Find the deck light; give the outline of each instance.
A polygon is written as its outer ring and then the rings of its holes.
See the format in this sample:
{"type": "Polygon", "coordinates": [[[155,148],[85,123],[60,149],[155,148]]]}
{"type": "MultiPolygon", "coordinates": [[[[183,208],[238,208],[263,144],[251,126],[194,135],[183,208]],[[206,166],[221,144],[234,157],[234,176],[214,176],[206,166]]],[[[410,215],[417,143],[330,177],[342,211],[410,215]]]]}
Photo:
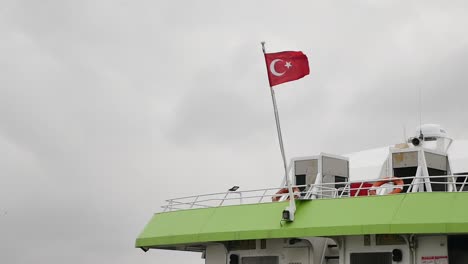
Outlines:
{"type": "Polygon", "coordinates": [[[394,249],[392,252],[392,257],[393,261],[398,262],[402,261],[402,251],[399,249],[394,249]]]}
{"type": "Polygon", "coordinates": [[[229,258],[230,260],[229,259],[229,264],[239,264],[239,255],[235,254],[231,254],[229,258]]]}
{"type": "Polygon", "coordinates": [[[295,218],[295,207],[293,203],[293,207],[289,206],[285,208],[282,212],[282,221],[291,222],[293,222],[295,218]]]}
{"type": "Polygon", "coordinates": [[[141,249],[145,252],[146,252],[150,249],[149,248],[145,247],[140,247],[140,249],[141,249]]]}
{"type": "Polygon", "coordinates": [[[282,215],[283,220],[287,221],[289,222],[294,220],[293,218],[292,220],[291,213],[288,209],[284,209],[286,210],[283,210],[282,215]]]}
{"type": "Polygon", "coordinates": [[[229,191],[233,191],[231,192],[236,191],[241,187],[237,186],[233,186],[233,187],[228,190],[229,191]]]}

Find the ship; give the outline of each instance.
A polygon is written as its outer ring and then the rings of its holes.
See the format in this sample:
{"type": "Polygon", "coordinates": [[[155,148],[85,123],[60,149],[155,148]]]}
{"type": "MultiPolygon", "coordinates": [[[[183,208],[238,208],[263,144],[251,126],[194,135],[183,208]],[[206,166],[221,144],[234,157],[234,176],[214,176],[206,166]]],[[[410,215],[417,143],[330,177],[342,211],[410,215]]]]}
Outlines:
{"type": "Polygon", "coordinates": [[[468,141],[451,139],[444,128],[436,124],[426,124],[418,127],[412,137],[390,146],[343,155],[320,153],[314,156],[292,158],[288,166],[289,181],[284,181],[279,187],[242,191],[236,186],[224,192],[169,199],[160,211],[153,216],[136,239],[135,247],[146,251],[154,249],[199,252],[207,264],[433,264],[468,264],[468,154],[468,141]]]}

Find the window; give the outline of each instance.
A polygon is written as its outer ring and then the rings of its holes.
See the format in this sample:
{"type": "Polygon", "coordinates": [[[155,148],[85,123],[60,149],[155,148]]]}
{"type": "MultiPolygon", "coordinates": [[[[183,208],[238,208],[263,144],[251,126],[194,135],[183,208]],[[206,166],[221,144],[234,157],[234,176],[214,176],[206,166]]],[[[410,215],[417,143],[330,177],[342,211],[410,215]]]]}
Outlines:
{"type": "MultiPolygon", "coordinates": [[[[296,180],[295,185],[302,185],[306,185],[306,175],[296,175],[296,180]]],[[[304,186],[303,187],[299,187],[300,191],[302,192],[307,188],[304,186]]]]}
{"type": "Polygon", "coordinates": [[[343,188],[344,188],[346,184],[344,184],[347,180],[347,178],[345,177],[339,176],[335,176],[335,188],[339,190],[337,194],[339,195],[343,192],[343,188]]]}
{"type": "Polygon", "coordinates": [[[251,250],[256,249],[256,240],[240,240],[238,241],[230,241],[226,243],[226,247],[231,251],[236,250],[251,250]]]}
{"type": "Polygon", "coordinates": [[[279,263],[279,259],[278,256],[257,256],[255,257],[242,257],[242,264],[277,264],[279,263]]]}
{"type": "Polygon", "coordinates": [[[388,234],[377,234],[376,237],[376,245],[399,245],[406,244],[406,243],[405,239],[401,236],[400,235],[388,234]]]}
{"type": "Polygon", "coordinates": [[[457,186],[457,190],[459,190],[459,192],[462,187],[464,188],[460,191],[468,191],[468,179],[466,179],[468,176],[465,175],[468,175],[468,172],[464,172],[462,173],[456,173],[453,175],[460,175],[462,176],[457,176],[456,181],[457,186]]]}
{"type": "Polygon", "coordinates": [[[346,177],[339,176],[335,176],[335,183],[338,183],[336,184],[335,184],[335,188],[341,188],[345,187],[345,184],[342,183],[344,183],[348,180],[347,179],[346,177]]]}
{"type": "Polygon", "coordinates": [[[466,235],[451,235],[449,236],[448,237],[448,255],[450,264],[463,264],[468,263],[468,251],[466,250],[468,247],[468,236],[466,235]]]}
{"type": "Polygon", "coordinates": [[[375,263],[382,264],[392,264],[392,253],[390,252],[373,252],[371,253],[352,253],[350,254],[351,260],[351,264],[377,264],[375,263]]]}
{"type": "Polygon", "coordinates": [[[260,242],[260,248],[262,249],[266,249],[266,239],[261,239],[260,242]]]}
{"type": "MultiPolygon", "coordinates": [[[[447,184],[447,178],[430,178],[432,191],[435,192],[446,192],[447,190],[448,185],[447,184]]],[[[443,170],[434,169],[432,168],[428,168],[429,175],[432,176],[442,176],[447,175],[447,172],[443,170]]]]}

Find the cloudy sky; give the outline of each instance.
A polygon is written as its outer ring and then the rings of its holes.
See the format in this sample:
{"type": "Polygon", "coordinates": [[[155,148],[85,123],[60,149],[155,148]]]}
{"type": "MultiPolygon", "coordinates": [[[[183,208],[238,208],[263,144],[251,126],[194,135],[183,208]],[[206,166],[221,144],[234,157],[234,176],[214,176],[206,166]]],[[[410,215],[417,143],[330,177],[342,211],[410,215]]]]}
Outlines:
{"type": "Polygon", "coordinates": [[[152,250],[146,253],[134,248],[135,239],[154,212],[158,212],[165,199],[187,195],[222,191],[236,184],[243,189],[277,186],[281,181],[282,164],[277,142],[274,119],[260,42],[265,39],[268,51],[301,50],[309,56],[311,74],[304,79],[278,86],[276,90],[287,157],[317,154],[321,152],[340,154],[397,143],[403,139],[403,126],[411,133],[418,124],[418,90],[422,91],[422,123],[441,123],[454,138],[467,138],[468,52],[468,4],[464,1],[214,1],[128,1],[0,0],[0,263],[203,263],[198,254],[152,250]]]}

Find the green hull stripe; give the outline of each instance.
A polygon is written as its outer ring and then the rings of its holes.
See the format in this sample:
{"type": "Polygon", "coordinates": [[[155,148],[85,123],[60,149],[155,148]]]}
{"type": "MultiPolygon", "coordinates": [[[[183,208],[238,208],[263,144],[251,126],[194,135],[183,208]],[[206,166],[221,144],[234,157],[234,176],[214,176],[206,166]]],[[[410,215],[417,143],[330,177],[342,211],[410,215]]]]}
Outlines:
{"type": "Polygon", "coordinates": [[[297,201],[297,209],[295,222],[280,224],[282,210],[289,204],[285,202],[244,205],[178,211],[155,214],[136,240],[136,247],[161,247],[175,245],[221,241],[272,238],[376,234],[394,234],[409,233],[414,234],[459,233],[468,233],[468,192],[458,193],[436,192],[438,193],[417,193],[379,196],[301,201],[297,201]]]}

